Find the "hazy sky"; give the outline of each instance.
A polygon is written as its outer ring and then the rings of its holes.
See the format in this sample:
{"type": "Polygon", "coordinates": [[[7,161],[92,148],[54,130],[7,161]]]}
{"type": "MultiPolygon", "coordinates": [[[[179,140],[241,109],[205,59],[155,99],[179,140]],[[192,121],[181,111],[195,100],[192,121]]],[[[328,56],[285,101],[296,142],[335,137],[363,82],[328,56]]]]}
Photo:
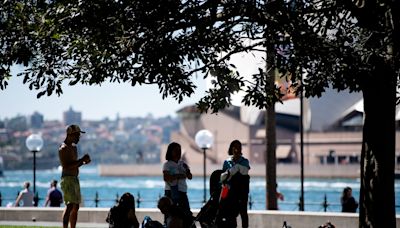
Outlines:
{"type": "MultiPolygon", "coordinates": [[[[30,91],[28,85],[22,83],[23,78],[14,76],[13,75],[6,90],[0,90],[0,119],[9,118],[18,115],[31,115],[35,110],[44,115],[45,120],[61,120],[63,112],[67,110],[71,107],[76,111],[82,112],[82,118],[86,120],[99,120],[107,117],[114,119],[118,113],[122,117],[131,117],[144,116],[151,114],[156,117],[160,117],[168,115],[175,116],[177,110],[185,106],[195,104],[200,98],[204,96],[206,88],[210,86],[210,83],[206,83],[200,75],[194,82],[197,87],[195,94],[185,99],[180,104],[172,98],[168,98],[164,100],[159,92],[157,85],[145,85],[132,87],[128,84],[108,83],[101,86],[87,86],[79,85],[63,87],[63,93],[60,97],[55,94],[49,97],[46,94],[39,99],[35,98],[38,92],[34,90],[30,91]]],[[[259,53],[254,54],[237,54],[232,56],[231,63],[235,64],[241,76],[247,76],[257,72],[257,68],[264,66],[259,53]]],[[[240,105],[241,94],[233,99],[234,105],[240,105]]],[[[15,72],[21,69],[16,67],[15,72]]]]}
{"type": "Polygon", "coordinates": [[[63,93],[60,97],[55,94],[49,97],[46,94],[39,99],[36,98],[37,91],[29,89],[28,85],[22,83],[22,77],[12,77],[6,90],[0,90],[0,119],[13,117],[18,114],[23,115],[29,115],[36,111],[44,115],[45,120],[62,120],[62,113],[71,107],[76,111],[82,111],[82,119],[91,120],[99,120],[107,117],[114,119],[118,113],[122,117],[145,116],[150,113],[156,117],[170,115],[175,116],[176,111],[184,106],[194,104],[204,95],[205,87],[205,81],[200,77],[194,81],[198,87],[195,94],[192,97],[184,99],[180,104],[172,98],[163,99],[156,85],[146,85],[133,87],[128,84],[108,83],[101,86],[86,86],[80,85],[63,87],[63,93]]]}

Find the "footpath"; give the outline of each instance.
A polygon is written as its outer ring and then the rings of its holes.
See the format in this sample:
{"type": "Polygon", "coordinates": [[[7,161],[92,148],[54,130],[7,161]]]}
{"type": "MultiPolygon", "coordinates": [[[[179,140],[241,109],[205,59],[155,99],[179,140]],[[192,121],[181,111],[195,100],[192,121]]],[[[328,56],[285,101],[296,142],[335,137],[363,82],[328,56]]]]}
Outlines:
{"type": "MultiPolygon", "coordinates": [[[[62,227],[62,223],[60,222],[52,222],[42,221],[38,222],[30,221],[0,221],[0,227],[7,226],[25,226],[44,227],[62,227]]],[[[78,222],[76,227],[79,228],[107,228],[109,227],[107,223],[86,223],[78,222]]]]}
{"type": "MultiPolygon", "coordinates": [[[[329,221],[341,228],[354,227],[358,227],[358,214],[354,213],[320,212],[304,212],[282,211],[249,210],[249,220],[252,228],[273,228],[282,227],[284,220],[291,226],[295,228],[315,228],[329,221]]],[[[0,207],[0,227],[9,226],[23,226],[46,227],[62,227],[61,219],[63,208],[44,208],[26,207],[6,208],[0,207]]],[[[109,227],[105,220],[108,214],[109,208],[86,208],[84,207],[79,210],[77,228],[98,228],[109,227]]],[[[143,221],[145,216],[150,216],[153,220],[162,221],[163,216],[158,209],[150,208],[137,208],[136,213],[139,222],[143,221]]],[[[397,228],[400,228],[400,217],[397,217],[397,228]]],[[[195,216],[199,211],[193,210],[195,216]]],[[[241,225],[239,217],[237,222],[241,225]]],[[[242,228],[239,224],[238,228],[242,228]]]]}

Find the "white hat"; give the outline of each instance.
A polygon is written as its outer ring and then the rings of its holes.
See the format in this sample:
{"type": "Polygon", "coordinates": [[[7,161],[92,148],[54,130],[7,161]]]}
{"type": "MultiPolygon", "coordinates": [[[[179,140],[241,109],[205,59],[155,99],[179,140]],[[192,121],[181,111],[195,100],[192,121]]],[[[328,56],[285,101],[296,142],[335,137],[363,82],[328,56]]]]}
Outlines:
{"type": "Polygon", "coordinates": [[[79,133],[77,132],[82,133],[86,133],[83,131],[81,131],[80,127],[77,125],[69,125],[66,130],[67,135],[70,134],[79,133]]]}

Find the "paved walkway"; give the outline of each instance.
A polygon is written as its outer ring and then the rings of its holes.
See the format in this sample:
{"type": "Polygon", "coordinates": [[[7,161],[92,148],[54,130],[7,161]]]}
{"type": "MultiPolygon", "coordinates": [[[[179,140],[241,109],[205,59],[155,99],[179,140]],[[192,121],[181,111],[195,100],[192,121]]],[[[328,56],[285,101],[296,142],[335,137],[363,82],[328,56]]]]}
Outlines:
{"type": "MultiPolygon", "coordinates": [[[[0,228],[3,226],[1,225],[14,226],[26,226],[45,227],[62,227],[62,223],[60,222],[39,222],[19,221],[0,221],[0,228]]],[[[76,228],[108,228],[110,224],[106,223],[77,223],[77,224],[76,228]]],[[[200,225],[196,223],[196,227],[200,227],[200,225]]]]}
{"type": "MultiPolygon", "coordinates": [[[[15,226],[26,226],[45,227],[62,227],[62,223],[60,222],[44,222],[16,221],[0,221],[0,227],[2,227],[2,225],[15,226]]],[[[109,227],[107,223],[77,223],[77,228],[107,228],[109,227]]]]}

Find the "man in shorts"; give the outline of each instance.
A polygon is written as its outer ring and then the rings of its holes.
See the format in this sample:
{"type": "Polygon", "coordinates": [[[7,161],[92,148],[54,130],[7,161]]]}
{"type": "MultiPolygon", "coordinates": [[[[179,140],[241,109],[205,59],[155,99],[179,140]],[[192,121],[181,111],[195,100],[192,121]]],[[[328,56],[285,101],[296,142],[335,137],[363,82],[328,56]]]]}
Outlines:
{"type": "Polygon", "coordinates": [[[81,200],[80,186],[78,177],[79,171],[79,167],[86,164],[90,163],[91,160],[89,155],[87,153],[79,159],[78,158],[77,146],[76,145],[79,141],[81,133],[86,133],[82,131],[78,125],[69,125],[66,130],[66,137],[64,141],[61,145],[59,149],[59,157],[62,168],[61,183],[60,181],[61,188],[64,194],[64,202],[66,206],[63,213],[63,228],[68,228],[68,222],[71,228],[75,228],[77,220],[79,207],[81,200]]]}

